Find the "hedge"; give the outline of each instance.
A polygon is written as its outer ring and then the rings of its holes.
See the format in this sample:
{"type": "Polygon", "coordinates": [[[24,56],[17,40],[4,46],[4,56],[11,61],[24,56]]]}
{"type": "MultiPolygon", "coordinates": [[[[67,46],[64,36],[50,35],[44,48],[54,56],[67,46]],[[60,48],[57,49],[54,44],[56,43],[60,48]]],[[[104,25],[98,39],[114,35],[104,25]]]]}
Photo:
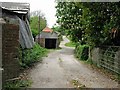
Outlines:
{"type": "Polygon", "coordinates": [[[87,60],[89,56],[89,46],[87,45],[83,45],[77,44],[75,48],[75,55],[78,59],[83,60],[87,60]]]}

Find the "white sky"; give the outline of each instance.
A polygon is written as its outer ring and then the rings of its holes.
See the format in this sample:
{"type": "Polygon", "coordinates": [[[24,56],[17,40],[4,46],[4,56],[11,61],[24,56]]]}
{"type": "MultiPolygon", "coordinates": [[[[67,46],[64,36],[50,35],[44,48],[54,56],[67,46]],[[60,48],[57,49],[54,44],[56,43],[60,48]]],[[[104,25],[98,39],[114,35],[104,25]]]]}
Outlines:
{"type": "Polygon", "coordinates": [[[17,2],[30,3],[30,11],[41,10],[42,13],[44,13],[47,21],[48,26],[51,28],[56,22],[56,16],[55,18],[56,11],[55,6],[55,2],[54,1],[56,0],[0,0],[0,2],[17,2]]]}

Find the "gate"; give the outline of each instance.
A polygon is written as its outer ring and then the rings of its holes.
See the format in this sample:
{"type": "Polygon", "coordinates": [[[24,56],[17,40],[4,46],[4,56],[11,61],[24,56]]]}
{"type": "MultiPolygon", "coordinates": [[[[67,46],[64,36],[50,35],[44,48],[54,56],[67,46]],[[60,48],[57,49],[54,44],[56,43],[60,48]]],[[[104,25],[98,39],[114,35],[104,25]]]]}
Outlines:
{"type": "Polygon", "coordinates": [[[103,67],[104,68],[109,70],[118,74],[120,74],[120,47],[118,46],[102,46],[100,49],[100,55],[99,66],[103,67]]]}

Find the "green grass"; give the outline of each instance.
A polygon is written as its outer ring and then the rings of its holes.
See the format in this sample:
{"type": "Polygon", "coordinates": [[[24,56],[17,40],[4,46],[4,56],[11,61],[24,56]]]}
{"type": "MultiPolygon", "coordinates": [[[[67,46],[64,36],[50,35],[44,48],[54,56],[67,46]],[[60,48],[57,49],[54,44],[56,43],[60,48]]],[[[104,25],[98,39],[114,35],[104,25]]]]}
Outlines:
{"type": "Polygon", "coordinates": [[[70,47],[75,47],[76,45],[77,44],[71,41],[67,43],[66,42],[65,46],[70,47]]]}

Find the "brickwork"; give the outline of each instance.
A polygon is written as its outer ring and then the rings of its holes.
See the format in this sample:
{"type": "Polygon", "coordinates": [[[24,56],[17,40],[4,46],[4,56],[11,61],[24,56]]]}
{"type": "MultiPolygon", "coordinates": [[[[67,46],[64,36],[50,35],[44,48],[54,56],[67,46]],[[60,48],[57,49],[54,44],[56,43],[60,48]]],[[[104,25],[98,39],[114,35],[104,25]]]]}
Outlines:
{"type": "Polygon", "coordinates": [[[18,25],[8,24],[4,24],[2,27],[2,31],[3,29],[2,34],[2,60],[3,58],[2,62],[4,70],[2,74],[3,74],[3,82],[8,79],[14,78],[18,76],[20,68],[18,61],[19,60],[18,56],[19,58],[18,54],[19,55],[18,51],[19,45],[19,27],[18,25]]]}

